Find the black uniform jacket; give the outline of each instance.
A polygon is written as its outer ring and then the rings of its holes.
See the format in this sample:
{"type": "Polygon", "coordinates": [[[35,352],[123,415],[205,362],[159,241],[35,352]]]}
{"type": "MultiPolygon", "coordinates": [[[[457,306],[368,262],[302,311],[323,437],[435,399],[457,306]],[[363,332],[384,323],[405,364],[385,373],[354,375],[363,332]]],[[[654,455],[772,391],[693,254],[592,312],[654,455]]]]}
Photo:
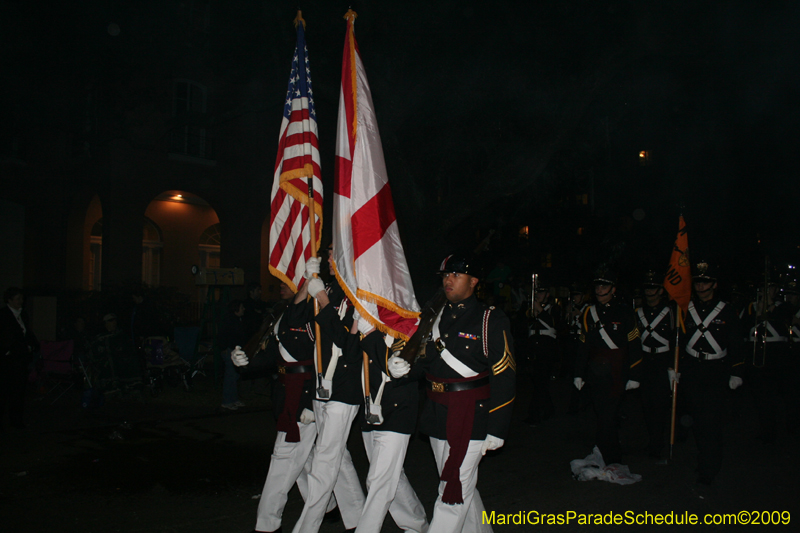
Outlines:
{"type": "MultiPolygon", "coordinates": [[[[331,287],[329,293],[330,304],[320,311],[315,320],[320,325],[322,352],[322,368],[318,369],[324,377],[332,356],[332,349],[334,344],[342,350],[332,379],[333,389],[331,397],[327,400],[319,401],[334,401],[354,405],[361,405],[363,401],[360,366],[361,360],[360,354],[357,350],[347,349],[347,343],[358,341],[358,335],[350,335],[349,328],[352,324],[352,319],[354,308],[350,307],[343,321],[338,316],[340,305],[347,305],[345,294],[335,282],[331,287]]],[[[313,302],[309,300],[307,314],[309,319],[313,318],[313,302]]]]}
{"type": "Polygon", "coordinates": [[[17,321],[10,307],[6,304],[0,304],[0,360],[5,365],[22,368],[26,367],[32,359],[31,353],[38,350],[39,343],[31,328],[29,319],[23,310],[21,317],[26,327],[25,333],[17,321]]]}
{"type": "MultiPolygon", "coordinates": [[[[485,440],[487,433],[505,440],[509,428],[516,385],[516,367],[513,342],[508,317],[500,309],[491,309],[487,327],[484,333],[484,314],[489,308],[472,296],[456,304],[446,303],[442,312],[439,328],[441,339],[453,356],[477,373],[487,372],[490,380],[490,399],[477,401],[471,440],[485,440]],[[484,354],[484,344],[488,352],[484,354]]],[[[423,376],[427,373],[436,378],[450,379],[462,377],[442,359],[436,345],[436,338],[432,338],[427,344],[424,351],[412,369],[413,376],[423,376]]],[[[420,432],[443,441],[446,437],[447,407],[428,399],[423,410],[420,422],[420,432]]]]}
{"type": "Polygon", "coordinates": [[[369,364],[369,379],[372,398],[376,399],[381,383],[382,376],[387,376],[388,380],[385,384],[381,403],[384,422],[379,425],[367,424],[365,416],[359,416],[362,431],[389,431],[405,434],[412,434],[415,430],[419,404],[419,396],[418,381],[411,379],[407,376],[399,379],[392,378],[387,370],[388,360],[391,356],[392,350],[385,344],[383,332],[375,330],[363,338],[356,348],[360,350],[363,364],[363,353],[367,353],[369,364]]]}
{"type": "MultiPolygon", "coordinates": [[[[718,364],[722,363],[726,371],[730,371],[731,375],[740,376],[743,368],[744,356],[744,347],[741,333],[742,331],[739,318],[731,305],[726,304],[718,314],[707,327],[707,334],[710,334],[722,350],[727,350],[726,356],[718,364]]],[[[689,311],[685,315],[681,312],[682,326],[678,336],[681,350],[681,360],[689,363],[700,362],[699,360],[686,352],[687,344],[700,328],[701,333],[698,339],[694,344],[693,349],[702,352],[710,353],[715,351],[702,331],[702,326],[696,323],[689,311]]],[[[712,298],[709,302],[703,302],[698,299],[692,300],[702,322],[722,300],[712,298]]]]}
{"type": "Polygon", "coordinates": [[[619,351],[619,355],[623,357],[621,369],[622,374],[619,378],[623,385],[629,380],[641,381],[641,368],[642,354],[640,336],[635,315],[632,309],[615,298],[605,304],[596,303],[586,308],[583,317],[583,325],[584,331],[581,335],[576,366],[576,377],[585,378],[587,373],[587,365],[589,358],[612,350],[603,338],[602,331],[606,332],[619,351]],[[592,311],[593,308],[597,310],[599,321],[595,322],[592,311]]]}
{"type": "Polygon", "coordinates": [[[539,314],[529,319],[528,330],[529,340],[540,343],[549,344],[555,343],[559,330],[563,329],[563,323],[558,319],[559,309],[548,303],[539,314]]]}
{"type": "Polygon", "coordinates": [[[768,310],[765,317],[759,317],[759,306],[754,302],[747,307],[741,320],[745,333],[744,337],[746,349],[744,357],[747,364],[760,367],[765,366],[772,368],[784,368],[790,366],[791,323],[793,316],[790,305],[778,301],[772,310],[768,310]],[[756,339],[756,331],[758,331],[758,339],[756,339]],[[766,345],[763,344],[766,337],[766,345]]]}
{"type": "Polygon", "coordinates": [[[550,359],[556,355],[557,345],[557,338],[559,330],[563,329],[563,323],[556,317],[561,313],[558,313],[558,309],[548,303],[539,314],[529,319],[527,327],[527,339],[524,347],[527,358],[532,361],[539,357],[543,359],[550,359]]]}
{"type": "Polygon", "coordinates": [[[674,301],[664,299],[654,306],[644,305],[636,310],[637,326],[640,332],[643,351],[644,362],[650,364],[657,362],[660,367],[663,363],[671,366],[674,358],[674,348],[676,337],[677,307],[674,301]],[[652,323],[657,320],[666,307],[666,314],[654,328],[652,323]],[[655,333],[666,341],[666,345],[656,338],[655,333]],[[640,311],[644,316],[646,323],[641,320],[640,311]],[[657,354],[657,350],[662,350],[666,346],[666,350],[657,354]]]}
{"type": "MultiPolygon", "coordinates": [[[[313,324],[307,321],[306,311],[307,301],[299,304],[290,303],[278,321],[278,332],[276,337],[274,330],[274,326],[266,344],[265,350],[256,354],[250,361],[248,365],[248,373],[275,372],[279,370],[279,366],[285,366],[286,362],[280,352],[279,342],[288,353],[299,362],[313,367],[313,359],[315,352],[315,344],[313,338],[313,324]]],[[[312,378],[305,380],[297,414],[298,420],[304,409],[313,410],[312,402],[315,392],[316,377],[312,369],[312,378]]],[[[276,418],[282,412],[286,395],[285,386],[280,380],[274,380],[272,398],[273,404],[273,412],[276,418]]]]}

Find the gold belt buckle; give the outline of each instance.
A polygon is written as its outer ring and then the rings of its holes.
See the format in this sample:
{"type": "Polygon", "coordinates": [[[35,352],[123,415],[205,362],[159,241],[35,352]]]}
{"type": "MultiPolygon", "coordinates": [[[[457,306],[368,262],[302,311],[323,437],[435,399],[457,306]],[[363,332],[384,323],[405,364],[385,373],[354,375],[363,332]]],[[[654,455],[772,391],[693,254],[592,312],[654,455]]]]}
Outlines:
{"type": "Polygon", "coordinates": [[[446,392],[445,391],[445,387],[444,383],[435,382],[431,382],[431,387],[433,392],[442,393],[446,392]]]}
{"type": "Polygon", "coordinates": [[[445,348],[441,340],[441,338],[437,338],[435,342],[435,345],[438,351],[441,353],[444,349],[445,348]]]}
{"type": "Polygon", "coordinates": [[[281,374],[286,374],[287,371],[285,366],[278,366],[278,373],[281,374]]]}

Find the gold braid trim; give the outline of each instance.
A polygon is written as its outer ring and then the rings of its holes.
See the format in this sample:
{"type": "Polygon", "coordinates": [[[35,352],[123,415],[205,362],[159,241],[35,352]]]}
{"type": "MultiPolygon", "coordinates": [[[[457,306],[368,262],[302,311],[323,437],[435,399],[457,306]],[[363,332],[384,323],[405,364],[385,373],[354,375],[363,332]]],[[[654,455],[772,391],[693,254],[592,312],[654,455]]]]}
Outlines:
{"type": "Polygon", "coordinates": [[[503,356],[499,362],[492,366],[492,371],[493,375],[497,375],[510,368],[516,373],[516,364],[512,355],[509,348],[508,343],[506,332],[503,332],[505,345],[503,356]]]}
{"type": "Polygon", "coordinates": [[[490,410],[490,413],[494,412],[512,403],[515,399],[515,397],[503,404],[490,410]]]}

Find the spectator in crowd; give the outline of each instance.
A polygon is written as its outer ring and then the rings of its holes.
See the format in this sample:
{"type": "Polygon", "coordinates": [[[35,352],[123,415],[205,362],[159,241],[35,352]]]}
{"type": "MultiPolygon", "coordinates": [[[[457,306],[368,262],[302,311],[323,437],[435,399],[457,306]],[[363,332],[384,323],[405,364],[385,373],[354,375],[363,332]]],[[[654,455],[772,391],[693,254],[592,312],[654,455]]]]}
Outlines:
{"type": "Polygon", "coordinates": [[[236,410],[245,404],[238,399],[238,383],[240,376],[231,360],[231,353],[236,347],[241,348],[247,343],[248,337],[245,332],[244,316],[245,312],[245,304],[240,300],[232,300],[228,305],[227,313],[223,320],[219,338],[219,344],[221,348],[225,369],[223,381],[223,398],[222,407],[231,410],[236,410]]]}
{"type": "Polygon", "coordinates": [[[30,326],[30,322],[23,309],[24,297],[22,290],[16,287],[10,287],[5,291],[3,299],[4,303],[0,309],[0,431],[3,430],[5,411],[8,411],[10,427],[21,429],[25,427],[23,414],[25,393],[30,365],[33,359],[33,354],[38,351],[38,341],[30,326]]]}

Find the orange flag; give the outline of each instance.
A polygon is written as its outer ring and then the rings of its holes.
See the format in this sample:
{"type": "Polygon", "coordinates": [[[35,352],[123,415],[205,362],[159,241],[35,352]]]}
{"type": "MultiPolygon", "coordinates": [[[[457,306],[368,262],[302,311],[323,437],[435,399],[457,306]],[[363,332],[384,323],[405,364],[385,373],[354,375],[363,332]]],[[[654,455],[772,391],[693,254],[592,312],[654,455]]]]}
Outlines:
{"type": "Polygon", "coordinates": [[[670,295],[672,299],[676,301],[682,310],[686,313],[691,296],[691,268],[689,258],[689,251],[686,225],[682,214],[679,219],[679,228],[673,249],[664,283],[665,288],[670,295]]]}

